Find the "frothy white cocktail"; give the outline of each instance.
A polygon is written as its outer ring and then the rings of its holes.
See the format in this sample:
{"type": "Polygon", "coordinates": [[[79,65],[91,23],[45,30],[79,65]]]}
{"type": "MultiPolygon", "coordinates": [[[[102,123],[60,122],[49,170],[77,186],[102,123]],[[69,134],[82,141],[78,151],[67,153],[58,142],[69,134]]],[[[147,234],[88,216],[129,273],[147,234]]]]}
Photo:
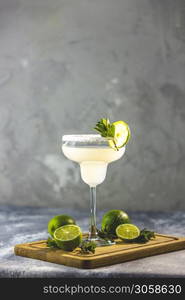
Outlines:
{"type": "Polygon", "coordinates": [[[110,163],[119,159],[122,157],[125,151],[125,147],[122,148],[117,151],[108,146],[106,147],[74,147],[63,144],[62,149],[64,154],[67,158],[80,164],[81,176],[84,182],[90,186],[93,187],[97,185],[102,183],[105,180],[107,168],[108,163],[110,163]]]}
{"type": "Polygon", "coordinates": [[[97,246],[104,246],[114,244],[114,242],[108,239],[102,239],[98,234],[96,223],[96,186],[102,183],[106,177],[106,173],[108,164],[121,158],[125,151],[125,146],[128,141],[130,134],[128,126],[125,122],[121,121],[112,123],[107,119],[102,119],[97,123],[95,129],[101,133],[97,135],[92,134],[72,135],[64,135],[62,138],[62,150],[65,156],[69,159],[80,164],[81,176],[84,182],[90,186],[90,228],[88,237],[88,241],[95,241],[97,246]]]}

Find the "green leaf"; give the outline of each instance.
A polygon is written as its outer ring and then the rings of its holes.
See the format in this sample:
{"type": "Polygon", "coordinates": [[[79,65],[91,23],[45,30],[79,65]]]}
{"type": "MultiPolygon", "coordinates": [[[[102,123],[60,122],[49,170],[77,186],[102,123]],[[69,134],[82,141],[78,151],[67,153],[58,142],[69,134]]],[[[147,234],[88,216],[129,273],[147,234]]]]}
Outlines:
{"type": "Polygon", "coordinates": [[[112,241],[117,238],[117,236],[106,232],[106,231],[101,230],[97,229],[98,236],[103,239],[106,240],[111,240],[112,241]]]}
{"type": "Polygon", "coordinates": [[[145,228],[141,230],[140,233],[139,237],[137,237],[137,238],[133,240],[133,242],[140,243],[145,243],[154,238],[155,238],[155,233],[152,231],[150,231],[145,228]]]}
{"type": "Polygon", "coordinates": [[[115,127],[112,123],[108,128],[108,136],[113,137],[115,136],[115,127]]]}
{"type": "Polygon", "coordinates": [[[96,130],[100,133],[102,137],[114,137],[114,125],[111,124],[109,120],[110,119],[105,118],[101,118],[103,119],[99,119],[101,120],[97,122],[94,128],[96,130]]]}
{"type": "Polygon", "coordinates": [[[95,249],[97,246],[97,244],[93,241],[83,241],[80,246],[81,250],[81,253],[84,254],[95,253],[95,249]]]}
{"type": "Polygon", "coordinates": [[[46,242],[47,246],[51,248],[58,248],[58,247],[55,240],[49,237],[48,238],[46,242]]]}

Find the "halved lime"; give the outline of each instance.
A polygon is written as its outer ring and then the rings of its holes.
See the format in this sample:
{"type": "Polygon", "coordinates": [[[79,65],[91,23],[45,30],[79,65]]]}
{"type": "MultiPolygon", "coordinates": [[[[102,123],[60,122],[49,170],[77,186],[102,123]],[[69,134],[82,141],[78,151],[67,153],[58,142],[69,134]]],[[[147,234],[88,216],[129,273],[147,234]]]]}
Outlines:
{"type": "Polygon", "coordinates": [[[71,251],[75,249],[75,248],[79,246],[82,240],[82,233],[80,227],[76,225],[64,225],[55,230],[54,234],[54,238],[56,242],[58,247],[66,251],[71,251]]]}
{"type": "Polygon", "coordinates": [[[116,229],[120,224],[131,223],[131,221],[127,213],[121,210],[115,209],[114,210],[110,210],[104,214],[102,219],[101,226],[102,230],[107,233],[110,234],[116,235],[116,229]]]}
{"type": "Polygon", "coordinates": [[[128,141],[130,138],[131,132],[130,134],[130,129],[127,123],[123,121],[117,121],[111,124],[115,125],[114,126],[114,139],[109,141],[109,145],[113,148],[121,148],[125,145],[126,145],[128,141]]]}
{"type": "Polygon", "coordinates": [[[140,231],[138,227],[136,225],[132,224],[123,224],[119,225],[116,229],[116,234],[120,239],[125,240],[132,240],[136,238],[140,235],[140,231]]]}
{"type": "Polygon", "coordinates": [[[62,226],[67,225],[75,224],[75,221],[71,216],[67,215],[66,215],[62,214],[64,215],[59,215],[55,216],[51,219],[50,220],[48,223],[48,231],[53,238],[54,232],[57,228],[58,228],[62,226]]]}

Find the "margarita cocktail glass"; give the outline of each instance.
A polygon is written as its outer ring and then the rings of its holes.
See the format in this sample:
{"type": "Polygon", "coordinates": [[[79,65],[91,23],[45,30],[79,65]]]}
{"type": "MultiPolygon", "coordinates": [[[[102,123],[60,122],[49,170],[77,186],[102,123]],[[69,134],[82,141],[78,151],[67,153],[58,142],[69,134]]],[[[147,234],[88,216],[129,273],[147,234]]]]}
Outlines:
{"type": "Polygon", "coordinates": [[[113,243],[111,241],[102,239],[98,236],[96,224],[96,186],[100,184],[105,180],[107,169],[108,164],[121,158],[125,151],[125,147],[123,147],[118,150],[111,148],[109,144],[109,138],[105,138],[100,135],[96,134],[83,134],[81,135],[64,135],[62,138],[62,150],[64,154],[68,159],[73,161],[79,163],[80,167],[81,175],[82,179],[85,183],[89,185],[90,189],[90,224],[89,231],[88,240],[96,242],[97,246],[111,245],[113,243]]]}

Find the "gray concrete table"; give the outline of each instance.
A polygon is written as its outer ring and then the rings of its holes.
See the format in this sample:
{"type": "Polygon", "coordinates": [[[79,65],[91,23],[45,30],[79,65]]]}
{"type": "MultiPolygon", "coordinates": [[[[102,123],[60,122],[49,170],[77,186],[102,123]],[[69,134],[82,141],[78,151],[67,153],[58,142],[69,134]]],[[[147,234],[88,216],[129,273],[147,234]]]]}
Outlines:
{"type": "MultiPolygon", "coordinates": [[[[48,238],[47,227],[47,223],[51,217],[58,214],[65,213],[73,216],[84,231],[88,229],[88,213],[66,210],[62,210],[58,208],[44,208],[28,207],[6,206],[0,206],[0,278],[7,278],[37,277],[50,278],[62,277],[67,278],[81,278],[92,277],[103,278],[142,277],[185,277],[185,270],[184,266],[185,256],[185,250],[168,253],[115,265],[91,270],[84,270],[27,258],[15,256],[13,249],[15,244],[29,242],[48,238]]],[[[168,234],[179,236],[185,236],[185,212],[175,212],[171,213],[153,212],[132,212],[130,215],[134,223],[141,227],[146,227],[159,233],[168,234]]],[[[103,212],[98,213],[98,222],[100,222],[103,212]]]]}

